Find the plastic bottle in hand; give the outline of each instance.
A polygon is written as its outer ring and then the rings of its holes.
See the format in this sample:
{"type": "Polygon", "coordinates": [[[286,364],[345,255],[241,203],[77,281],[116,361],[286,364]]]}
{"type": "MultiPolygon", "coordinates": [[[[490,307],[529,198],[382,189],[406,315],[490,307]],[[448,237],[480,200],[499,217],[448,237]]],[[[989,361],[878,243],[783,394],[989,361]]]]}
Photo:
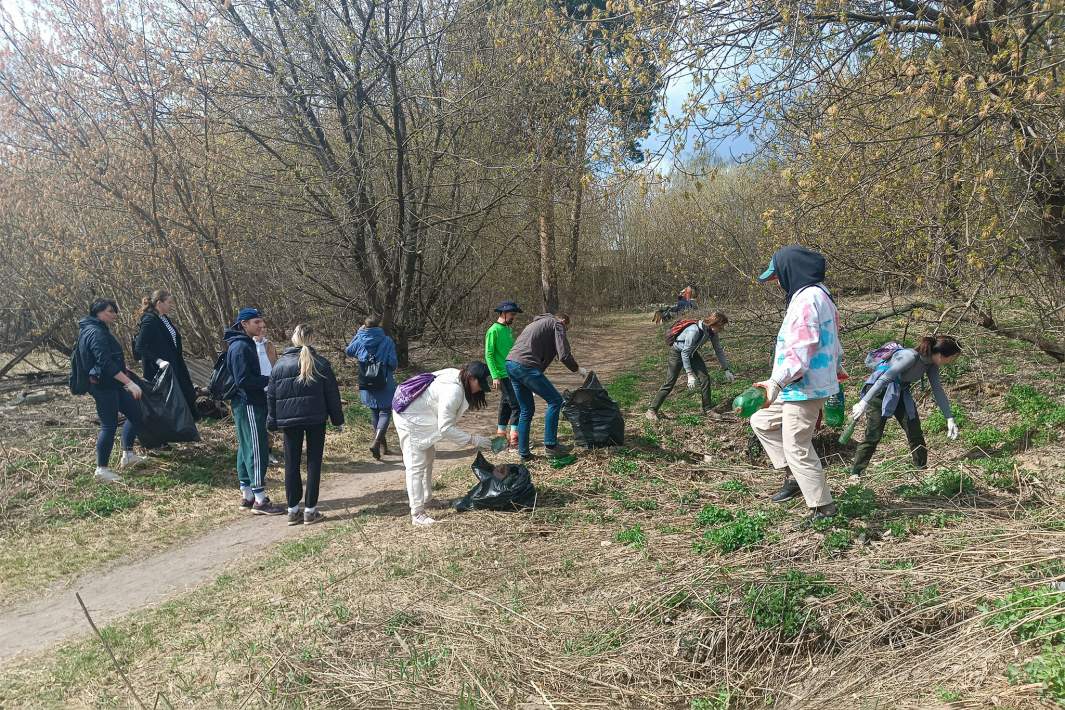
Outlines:
{"type": "Polygon", "coordinates": [[[848,417],[847,422],[838,439],[839,444],[844,445],[850,441],[856,426],[857,422],[853,417],[848,417]]]}
{"type": "Polygon", "coordinates": [[[763,407],[767,398],[767,394],[764,388],[756,385],[752,385],[735,398],[732,405],[734,413],[742,417],[747,418],[763,407]]]}
{"type": "Polygon", "coordinates": [[[837,393],[829,397],[824,406],[824,420],[827,425],[836,428],[842,426],[846,418],[845,409],[845,399],[842,387],[837,393]]]}

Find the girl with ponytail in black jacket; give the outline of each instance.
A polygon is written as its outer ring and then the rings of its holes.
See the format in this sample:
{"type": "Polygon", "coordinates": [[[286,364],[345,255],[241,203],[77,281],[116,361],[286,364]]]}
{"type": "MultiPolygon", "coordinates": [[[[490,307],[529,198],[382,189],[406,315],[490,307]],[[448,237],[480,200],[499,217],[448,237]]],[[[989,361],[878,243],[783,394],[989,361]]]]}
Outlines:
{"type": "Polygon", "coordinates": [[[330,363],[309,345],[313,333],[308,325],[297,325],[292,336],[293,346],[285,350],[273,366],[267,390],[267,426],[271,431],[281,429],[284,437],[285,479],[289,525],[309,525],[320,521],[324,517],[317,509],[327,419],[339,427],[345,422],[337,381],[330,363]],[[300,470],[304,438],[307,443],[307,478],[305,496],[300,470]],[[304,512],[300,515],[300,500],[304,501],[304,512]]]}

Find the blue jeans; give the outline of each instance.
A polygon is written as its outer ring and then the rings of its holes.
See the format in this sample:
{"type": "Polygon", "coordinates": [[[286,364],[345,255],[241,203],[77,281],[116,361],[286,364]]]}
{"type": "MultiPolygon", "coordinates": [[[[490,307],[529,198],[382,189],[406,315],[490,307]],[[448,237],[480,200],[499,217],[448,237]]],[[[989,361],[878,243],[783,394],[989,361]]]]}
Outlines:
{"type": "Polygon", "coordinates": [[[534,393],[546,401],[544,444],[547,448],[557,445],[557,431],[563,398],[554,386],[540,370],[524,366],[507,360],[506,367],[520,411],[518,423],[519,447],[519,454],[527,457],[530,453],[530,432],[532,418],[535,412],[534,393]]]}
{"type": "Polygon", "coordinates": [[[391,409],[384,409],[370,408],[370,422],[374,433],[387,429],[392,413],[391,409]]]}
{"type": "Polygon", "coordinates": [[[140,404],[124,389],[103,389],[93,386],[90,391],[95,401],[97,414],[101,425],[96,445],[97,467],[107,467],[110,459],[117,430],[117,418],[120,411],[127,417],[122,434],[122,446],[124,451],[132,451],[137,431],[141,421],[142,410],[140,404]]]}

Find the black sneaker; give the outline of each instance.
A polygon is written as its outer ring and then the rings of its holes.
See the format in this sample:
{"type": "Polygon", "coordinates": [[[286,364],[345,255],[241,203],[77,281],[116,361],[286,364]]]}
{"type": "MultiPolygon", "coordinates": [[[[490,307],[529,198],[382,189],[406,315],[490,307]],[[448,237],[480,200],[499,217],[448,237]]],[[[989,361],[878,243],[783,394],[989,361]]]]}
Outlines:
{"type": "Polygon", "coordinates": [[[323,521],[327,516],[316,510],[312,512],[304,511],[302,521],[303,525],[311,525],[323,521]]]}
{"type": "Polygon", "coordinates": [[[801,494],[801,490],[796,479],[792,477],[787,477],[781,489],[771,496],[771,501],[777,503],[782,503],[792,499],[801,494]]]}
{"type": "Polygon", "coordinates": [[[287,513],[287,507],[273,504],[267,496],[261,503],[256,502],[252,507],[252,513],[256,515],[282,515],[287,513]]]}
{"type": "Polygon", "coordinates": [[[239,509],[243,511],[251,511],[253,507],[254,503],[254,498],[250,500],[246,499],[242,497],[239,505],[239,509]]]}
{"type": "Polygon", "coordinates": [[[545,451],[549,457],[561,457],[571,453],[572,447],[560,443],[553,446],[549,446],[545,445],[545,451]]]}
{"type": "Polygon", "coordinates": [[[298,510],[294,512],[288,512],[287,525],[292,526],[300,525],[303,521],[303,516],[302,511],[298,510]]]}
{"type": "Polygon", "coordinates": [[[535,460],[536,456],[531,453],[527,454],[520,454],[520,461],[523,463],[529,463],[535,460]]]}

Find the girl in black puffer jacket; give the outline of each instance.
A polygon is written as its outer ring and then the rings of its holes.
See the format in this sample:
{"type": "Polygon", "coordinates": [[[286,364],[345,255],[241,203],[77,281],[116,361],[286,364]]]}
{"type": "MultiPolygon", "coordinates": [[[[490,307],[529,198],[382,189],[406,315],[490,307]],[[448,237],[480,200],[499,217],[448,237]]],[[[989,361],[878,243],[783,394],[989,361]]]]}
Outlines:
{"type": "Polygon", "coordinates": [[[285,475],[289,525],[316,523],[325,517],[317,510],[317,504],[324,447],[326,422],[330,419],[335,426],[343,426],[344,418],[337,381],[330,363],[315,352],[309,344],[312,332],[309,326],[298,325],[291,336],[294,347],[286,349],[273,366],[267,390],[267,426],[271,431],[281,429],[284,435],[285,475]],[[304,437],[307,441],[307,481],[305,498],[300,470],[304,437]],[[302,517],[299,512],[301,498],[305,505],[302,517]]]}

